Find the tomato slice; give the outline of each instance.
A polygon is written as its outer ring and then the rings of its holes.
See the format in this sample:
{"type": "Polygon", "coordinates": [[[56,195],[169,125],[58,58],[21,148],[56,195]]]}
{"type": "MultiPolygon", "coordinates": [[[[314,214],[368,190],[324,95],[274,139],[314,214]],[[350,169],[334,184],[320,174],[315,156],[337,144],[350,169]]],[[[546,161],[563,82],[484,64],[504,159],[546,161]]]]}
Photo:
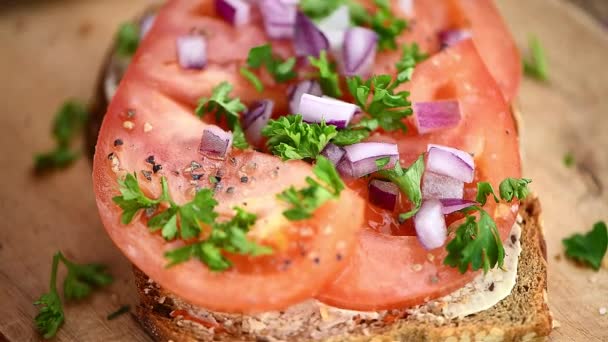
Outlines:
{"type": "MultiPolygon", "coordinates": [[[[289,222],[282,214],[287,205],[276,199],[276,195],[290,186],[304,187],[306,176],[313,176],[309,164],[297,161],[285,163],[273,156],[253,151],[232,151],[225,160],[204,159],[197,151],[205,123],[194,115],[194,96],[209,96],[211,87],[224,79],[225,74],[236,80],[233,63],[222,64],[223,55],[215,56],[201,76],[195,72],[178,71],[176,65],[169,65],[163,70],[149,68],[151,61],[157,62],[169,57],[166,51],[174,51],[174,39],[169,39],[169,34],[176,34],[175,13],[170,11],[173,7],[195,2],[173,2],[160,12],[150,38],[146,39],[122,81],[104,119],[96,148],[93,177],[98,207],[103,224],[113,241],[133,263],[166,289],[195,305],[222,312],[254,312],[281,309],[314,296],[322,286],[340,270],[354,247],[357,232],[363,221],[363,202],[353,191],[345,190],[338,201],[329,202],[318,210],[311,219],[297,223],[289,222]],[[173,199],[180,204],[192,199],[197,187],[212,188],[219,203],[218,210],[223,220],[233,216],[233,206],[239,206],[257,215],[258,219],[250,234],[252,238],[274,247],[275,254],[264,257],[248,257],[229,255],[235,266],[224,272],[212,272],[200,261],[194,260],[166,269],[165,252],[183,245],[182,241],[166,242],[160,235],[150,233],[142,216],[126,226],[120,223],[121,209],[111,201],[118,193],[118,179],[128,172],[136,172],[143,191],[155,197],[160,194],[160,175],[167,177],[173,199]],[[148,174],[150,181],[141,176],[143,171],[151,172],[151,165],[145,161],[150,155],[163,169],[157,174],[148,174]],[[211,184],[208,176],[221,176],[220,184],[211,184]],[[192,160],[202,165],[195,172],[190,171],[192,160]],[[191,88],[189,95],[179,89],[191,88]],[[114,144],[116,139],[122,140],[123,144],[114,144]]],[[[196,27],[208,28],[218,35],[226,34],[224,26],[211,19],[201,18],[196,27]]],[[[238,89],[238,96],[258,97],[252,87],[238,89]]],[[[232,42],[215,43],[212,39],[211,49],[232,49],[232,42]]]]}
{"type": "MultiPolygon", "coordinates": [[[[427,101],[448,96],[459,99],[463,115],[463,119],[458,127],[433,134],[401,136],[395,133],[392,137],[398,141],[402,163],[407,166],[419,155],[425,151],[429,143],[449,145],[475,154],[477,179],[489,182],[496,188],[505,177],[520,177],[520,161],[517,135],[510,110],[494,80],[488,72],[470,39],[441,52],[416,67],[413,77],[411,90],[413,101],[427,101]]],[[[368,227],[359,233],[359,244],[354,257],[350,259],[347,267],[335,281],[327,286],[317,298],[328,304],[355,310],[370,310],[389,309],[416,305],[451,292],[461,287],[472,279],[477,273],[471,272],[461,275],[456,269],[442,265],[446,254],[445,247],[427,252],[414,236],[394,236],[380,233],[368,227]]],[[[494,205],[488,203],[485,208],[496,220],[502,239],[506,238],[514,222],[518,206],[494,205]]],[[[374,214],[368,202],[367,219],[374,214]]],[[[475,191],[467,191],[467,197],[474,199],[475,191]]]]}

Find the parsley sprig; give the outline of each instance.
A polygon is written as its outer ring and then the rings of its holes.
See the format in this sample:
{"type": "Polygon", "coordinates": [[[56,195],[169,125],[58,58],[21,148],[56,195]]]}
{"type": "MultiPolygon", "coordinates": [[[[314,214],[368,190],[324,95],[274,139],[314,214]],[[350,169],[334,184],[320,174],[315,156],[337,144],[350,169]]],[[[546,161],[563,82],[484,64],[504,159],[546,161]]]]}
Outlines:
{"type": "Polygon", "coordinates": [[[208,228],[204,232],[209,234],[205,240],[174,250],[170,251],[165,254],[170,266],[186,261],[193,257],[197,258],[207,265],[212,271],[222,271],[233,265],[222,253],[227,252],[254,256],[271,253],[272,249],[257,244],[247,239],[246,234],[255,222],[256,216],[247,212],[235,206],[236,216],[228,222],[217,222],[218,215],[215,211],[218,202],[214,199],[212,189],[203,189],[198,191],[192,201],[179,205],[172,200],[166,178],[161,178],[162,193],[157,199],[151,198],[144,194],[139,185],[137,178],[132,174],[127,174],[124,180],[119,180],[119,189],[122,194],[112,199],[122,210],[121,220],[123,224],[129,224],[137,213],[144,210],[149,210],[153,213],[146,224],[152,232],[161,231],[161,235],[167,240],[173,240],[179,237],[184,240],[198,238],[203,232],[203,227],[208,228]]]}
{"type": "Polygon", "coordinates": [[[312,217],[314,211],[320,207],[329,200],[338,198],[345,186],[334,166],[329,160],[322,156],[318,156],[313,171],[318,180],[308,177],[306,179],[308,186],[300,189],[297,189],[293,186],[284,191],[276,197],[290,204],[291,208],[283,212],[283,215],[290,220],[294,221],[307,219],[312,217]]]}
{"type": "Polygon", "coordinates": [[[339,76],[337,72],[334,64],[330,63],[327,57],[327,53],[324,49],[320,53],[319,58],[315,58],[313,55],[308,57],[310,64],[314,67],[318,69],[318,77],[319,83],[324,94],[336,98],[342,97],[342,92],[340,88],[339,76]]]}
{"type": "Polygon", "coordinates": [[[523,59],[523,63],[524,73],[528,76],[536,79],[542,81],[548,81],[548,71],[547,62],[544,50],[541,45],[539,39],[534,36],[529,38],[529,52],[528,50],[529,55],[523,59]]]}
{"type": "Polygon", "coordinates": [[[195,111],[197,115],[202,116],[208,113],[215,113],[216,121],[220,121],[222,117],[225,117],[229,127],[232,131],[233,137],[233,146],[240,149],[245,149],[249,147],[239,120],[241,111],[242,113],[248,108],[241,102],[239,98],[231,98],[230,95],[234,87],[229,83],[225,81],[213,88],[211,98],[201,98],[195,111]]]}
{"type": "Polygon", "coordinates": [[[606,253],[608,246],[608,230],[605,222],[599,221],[593,225],[593,229],[584,235],[576,233],[568,238],[562,240],[565,250],[567,256],[590,266],[597,271],[600,269],[603,257],[606,253]]]}
{"type": "Polygon", "coordinates": [[[139,27],[135,24],[131,22],[127,22],[120,25],[116,38],[116,50],[119,55],[125,57],[129,57],[133,55],[136,51],[138,47],[140,38],[139,27]]]}
{"type": "Polygon", "coordinates": [[[66,167],[76,160],[81,155],[70,147],[72,143],[82,131],[89,115],[84,105],[74,100],[68,100],[60,107],[55,116],[52,132],[56,145],[54,150],[44,153],[37,154],[34,158],[36,171],[40,172],[42,171],[66,167]]]}
{"type": "Polygon", "coordinates": [[[401,192],[405,194],[413,205],[412,209],[410,211],[399,214],[399,221],[403,222],[417,213],[421,206],[422,202],[421,180],[425,168],[424,161],[424,155],[421,155],[410,167],[404,170],[398,162],[392,170],[384,170],[377,172],[378,176],[388,179],[400,188],[401,192]]]}
{"type": "Polygon", "coordinates": [[[267,146],[270,151],[284,160],[303,159],[316,159],[325,147],[337,134],[336,126],[330,125],[326,125],[325,122],[319,123],[307,123],[302,121],[302,116],[298,114],[280,117],[276,120],[270,120],[267,126],[263,127],[262,134],[266,137],[268,137],[267,146]]]}
{"type": "MultiPolygon", "coordinates": [[[[481,206],[473,206],[460,210],[467,215],[464,223],[456,229],[456,236],[446,247],[448,254],[444,260],[444,264],[458,268],[461,273],[465,273],[470,266],[473,271],[482,268],[486,274],[490,268],[502,267],[504,262],[504,248],[494,220],[482,207],[486,203],[488,195],[492,195],[496,202],[500,202],[489,182],[478,182],[478,192],[476,200],[481,206]],[[479,212],[479,218],[470,214],[474,212],[479,212]]],[[[499,188],[500,198],[509,203],[515,198],[521,201],[526,198],[529,193],[528,184],[532,181],[529,179],[506,178],[500,184],[499,188]]]]}
{"type": "Polygon", "coordinates": [[[63,284],[64,297],[69,300],[73,299],[77,300],[85,298],[90,295],[93,289],[110,284],[114,280],[106,271],[106,266],[99,264],[77,264],[67,259],[61,252],[57,252],[53,257],[51,275],[50,279],[49,292],[43,294],[34,304],[40,307],[39,312],[35,318],[35,324],[39,332],[47,339],[54,337],[63,323],[65,319],[62,302],[56,285],[59,262],[62,262],[67,268],[68,272],[63,284]]]}
{"type": "Polygon", "coordinates": [[[264,91],[263,85],[261,81],[250,69],[258,69],[264,66],[270,75],[279,83],[285,82],[295,78],[297,74],[294,69],[296,62],[295,57],[291,57],[285,60],[275,55],[273,52],[271,44],[266,44],[250,49],[247,60],[247,65],[249,68],[242,67],[240,71],[243,76],[252,83],[258,92],[264,91]]]}

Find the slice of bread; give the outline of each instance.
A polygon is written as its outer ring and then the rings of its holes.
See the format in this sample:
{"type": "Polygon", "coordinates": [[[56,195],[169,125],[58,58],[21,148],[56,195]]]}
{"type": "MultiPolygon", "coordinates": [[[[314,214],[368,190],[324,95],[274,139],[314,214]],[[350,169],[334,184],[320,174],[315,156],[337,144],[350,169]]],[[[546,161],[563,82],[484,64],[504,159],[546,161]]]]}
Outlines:
{"type": "Polygon", "coordinates": [[[259,320],[251,320],[249,316],[217,313],[196,309],[161,288],[140,271],[134,268],[136,282],[141,302],[136,311],[136,316],[146,331],[158,341],[209,341],[213,340],[238,341],[270,341],[293,340],[301,341],[319,339],[330,341],[533,341],[544,340],[551,330],[551,318],[547,304],[547,274],[546,249],[541,226],[541,207],[537,198],[530,196],[520,208],[522,233],[521,237],[522,251],[519,260],[517,282],[510,295],[488,310],[462,318],[437,320],[408,316],[405,310],[395,310],[381,319],[366,319],[355,316],[349,321],[330,327],[323,325],[323,313],[294,310],[290,312],[268,313],[267,322],[279,321],[272,315],[281,315],[281,322],[293,322],[293,324],[268,324],[268,327],[252,327],[253,322],[261,324],[259,320]],[[306,329],[293,329],[294,325],[302,327],[301,320],[307,320],[306,329]]]}

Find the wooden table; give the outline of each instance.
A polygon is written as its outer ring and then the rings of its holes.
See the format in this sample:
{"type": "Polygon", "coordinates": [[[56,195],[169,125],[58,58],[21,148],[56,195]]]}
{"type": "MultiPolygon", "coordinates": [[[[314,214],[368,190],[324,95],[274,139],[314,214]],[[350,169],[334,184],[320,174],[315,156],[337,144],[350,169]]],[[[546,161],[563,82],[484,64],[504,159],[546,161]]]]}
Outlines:
{"type": "MultiPolygon", "coordinates": [[[[2,170],[0,209],[3,224],[0,235],[0,341],[25,341],[39,339],[31,323],[36,311],[31,302],[47,289],[52,254],[59,249],[78,260],[102,262],[109,265],[117,280],[109,288],[83,302],[66,305],[67,322],[57,335],[59,341],[148,341],[147,337],[128,314],[109,322],[105,316],[124,304],[135,304],[130,266],[109,240],[100,224],[91,188],[90,167],[85,158],[66,171],[41,179],[33,178],[31,172],[32,154],[52,146],[48,129],[54,111],[66,97],[87,98],[91,96],[98,66],[118,24],[136,14],[148,1],[105,0],[101,1],[22,1],[16,6],[0,5],[0,41],[3,47],[0,53],[0,100],[2,111],[0,118],[0,163],[2,170]]],[[[598,273],[578,267],[562,257],[561,239],[577,231],[588,230],[595,221],[608,218],[608,193],[604,188],[608,182],[608,72],[608,36],[598,24],[576,7],[560,0],[503,0],[498,4],[522,47],[530,33],[538,35],[546,48],[550,67],[551,83],[545,84],[524,80],[519,103],[524,114],[523,146],[525,157],[525,174],[534,180],[533,187],[543,201],[546,234],[549,253],[549,284],[550,306],[560,326],[552,335],[554,341],[608,341],[608,315],[600,316],[599,307],[608,307],[608,269],[604,268],[598,273]],[[575,154],[576,167],[566,168],[561,160],[569,150],[575,154]]]]}

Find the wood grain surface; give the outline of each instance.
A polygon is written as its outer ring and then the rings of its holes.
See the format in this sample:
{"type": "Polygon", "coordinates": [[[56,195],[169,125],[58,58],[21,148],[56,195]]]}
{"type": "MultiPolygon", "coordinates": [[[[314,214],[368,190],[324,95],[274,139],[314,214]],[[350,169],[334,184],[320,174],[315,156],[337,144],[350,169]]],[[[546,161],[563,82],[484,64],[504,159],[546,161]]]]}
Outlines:
{"type": "MultiPolygon", "coordinates": [[[[52,254],[59,249],[77,261],[100,262],[110,265],[116,280],[110,287],[79,303],[71,303],[66,306],[66,323],[57,336],[56,341],[149,341],[129,314],[108,322],[106,316],[124,304],[134,305],[135,296],[129,264],[108,239],[99,221],[91,185],[90,166],[84,158],[67,170],[44,178],[34,178],[31,172],[32,154],[52,147],[49,129],[53,113],[66,97],[86,99],[91,97],[98,67],[119,23],[133,16],[149,2],[144,0],[64,1],[43,1],[21,1],[11,6],[0,4],[0,78],[0,163],[2,179],[0,189],[0,299],[0,341],[27,341],[40,339],[32,324],[36,311],[31,302],[47,289],[52,254]]],[[[608,35],[597,23],[575,6],[560,0],[501,0],[499,6],[521,47],[525,46],[529,34],[533,33],[541,39],[548,55],[551,80],[547,85],[525,79],[520,92],[519,105],[524,115],[523,146],[526,175],[534,180],[533,188],[542,199],[549,258],[549,298],[552,311],[560,326],[551,335],[553,341],[608,341],[608,315],[599,315],[599,307],[608,307],[608,271],[606,264],[598,273],[577,266],[563,257],[561,239],[577,231],[587,231],[595,221],[608,218],[608,104],[608,92],[608,35]],[[574,167],[566,168],[562,161],[566,152],[572,152],[577,160],[574,167]]]]}

